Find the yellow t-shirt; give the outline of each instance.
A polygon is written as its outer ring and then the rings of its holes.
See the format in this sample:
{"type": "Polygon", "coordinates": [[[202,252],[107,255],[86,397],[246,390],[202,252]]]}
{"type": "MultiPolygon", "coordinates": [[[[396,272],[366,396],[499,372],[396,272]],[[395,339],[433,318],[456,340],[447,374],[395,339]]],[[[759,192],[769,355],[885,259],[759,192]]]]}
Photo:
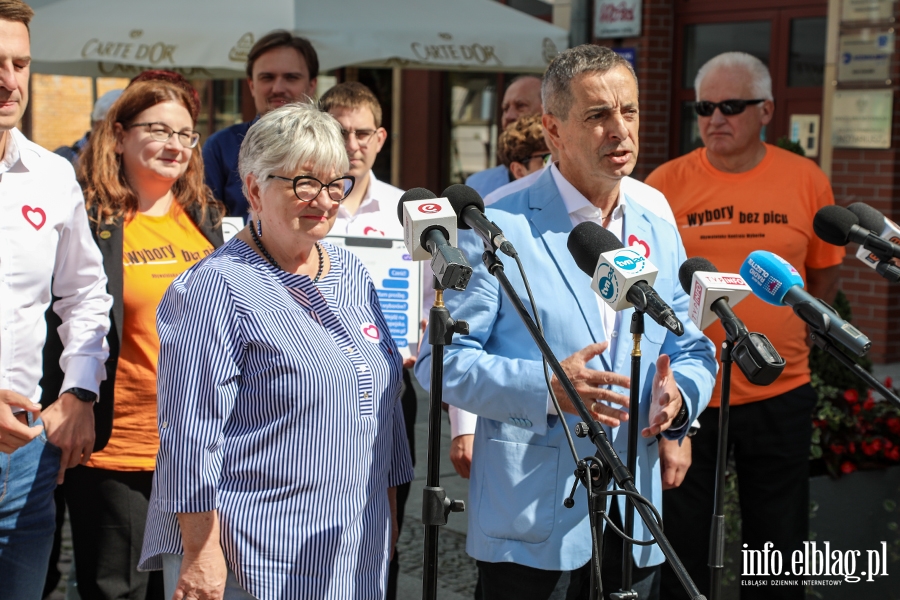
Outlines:
{"type": "MultiPolygon", "coordinates": [[[[671,205],[688,257],[704,257],[711,261],[721,273],[737,273],[749,253],[755,249],[774,252],[795,267],[806,282],[806,268],[821,269],[841,264],[845,252],[843,248],[826,244],[815,235],[812,228],[813,217],[822,206],[834,204],[832,190],[825,175],[813,161],[766,143],[766,154],[759,165],[747,172],[735,174],[718,171],[709,162],[704,147],[658,167],[645,182],[662,192],[671,205]]],[[[774,307],[750,295],[733,309],[749,330],[765,334],[786,361],[786,366],[780,377],[770,386],[752,385],[737,368],[732,370],[731,403],[735,405],[771,398],[796,388],[810,381],[805,323],[788,307],[774,307]]],[[[715,343],[718,354],[725,335],[721,322],[717,321],[703,332],[715,343]]],[[[710,405],[718,407],[721,379],[720,373],[710,405]]]]}
{"type": "Polygon", "coordinates": [[[112,433],[108,445],[101,451],[93,454],[88,466],[119,471],[153,471],[159,444],[157,425],[157,362],[160,344],[156,326],[156,309],[173,279],[213,251],[213,247],[177,202],[173,202],[167,215],[155,217],[138,214],[125,224],[123,234],[123,309],[122,343],[119,354],[115,384],[115,401],[112,433]]]}

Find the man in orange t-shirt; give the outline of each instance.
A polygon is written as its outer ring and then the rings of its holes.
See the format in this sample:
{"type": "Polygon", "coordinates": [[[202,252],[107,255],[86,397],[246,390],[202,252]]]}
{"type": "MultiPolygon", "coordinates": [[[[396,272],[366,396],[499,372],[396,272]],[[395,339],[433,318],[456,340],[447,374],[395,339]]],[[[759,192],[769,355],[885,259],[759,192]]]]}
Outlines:
{"type": "MultiPolygon", "coordinates": [[[[699,70],[695,83],[700,134],[705,146],[659,167],[645,181],[669,198],[688,256],[705,256],[722,272],[736,273],[751,250],[773,251],[798,269],[812,295],[831,301],[836,293],[837,271],[845,250],[821,242],[812,231],[812,219],[820,207],[835,203],[827,178],[814,162],[761,141],[761,131],[772,119],[774,108],[769,71],[761,61],[744,53],[729,52],[713,58],[699,70]]],[[[767,387],[751,385],[737,368],[732,371],[729,446],[733,447],[740,489],[744,548],[762,551],[766,542],[772,542],[786,560],[808,537],[808,459],[811,431],[811,414],[816,398],[810,384],[806,325],[787,307],[773,307],[751,295],[734,309],[749,330],[765,334],[788,363],[779,379],[767,387]]],[[[699,432],[682,446],[683,468],[690,466],[680,487],[664,492],[665,531],[701,592],[709,595],[709,526],[713,505],[721,375],[708,410],[701,415],[699,432]]],[[[803,598],[803,586],[742,587],[741,598],[803,598]]],[[[664,569],[661,599],[687,598],[670,568],[664,569]]],[[[719,349],[726,336],[718,321],[705,332],[719,349]]]]}

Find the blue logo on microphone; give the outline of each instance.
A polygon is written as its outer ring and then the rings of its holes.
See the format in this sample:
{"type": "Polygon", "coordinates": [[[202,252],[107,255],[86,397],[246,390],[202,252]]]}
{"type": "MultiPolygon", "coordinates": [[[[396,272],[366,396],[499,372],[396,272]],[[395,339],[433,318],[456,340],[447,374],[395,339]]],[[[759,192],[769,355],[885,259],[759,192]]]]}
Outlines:
{"type": "Polygon", "coordinates": [[[597,266],[596,274],[598,282],[597,287],[597,291],[604,300],[611,301],[617,297],[618,293],[614,271],[612,267],[607,263],[603,263],[597,266]]]}
{"type": "Polygon", "coordinates": [[[626,249],[616,256],[613,260],[616,266],[623,271],[635,271],[639,272],[642,269],[645,258],[638,253],[634,251],[626,249]]]}

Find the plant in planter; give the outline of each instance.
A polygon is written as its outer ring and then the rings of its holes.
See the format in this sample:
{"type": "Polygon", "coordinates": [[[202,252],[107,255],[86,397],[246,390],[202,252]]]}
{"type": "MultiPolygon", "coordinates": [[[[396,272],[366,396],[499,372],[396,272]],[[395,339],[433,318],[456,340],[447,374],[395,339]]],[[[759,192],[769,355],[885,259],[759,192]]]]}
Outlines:
{"type": "MultiPolygon", "coordinates": [[[[860,470],[881,469],[900,464],[900,409],[885,401],[876,401],[871,390],[859,379],[830,356],[815,348],[811,352],[812,385],[820,396],[814,413],[811,453],[811,476],[827,474],[834,478],[860,470]]],[[[843,294],[839,293],[833,306],[846,321],[851,319],[849,303],[843,294]]],[[[871,362],[864,358],[858,364],[871,371],[871,362]]],[[[894,383],[888,379],[886,386],[891,389],[894,383]]]]}

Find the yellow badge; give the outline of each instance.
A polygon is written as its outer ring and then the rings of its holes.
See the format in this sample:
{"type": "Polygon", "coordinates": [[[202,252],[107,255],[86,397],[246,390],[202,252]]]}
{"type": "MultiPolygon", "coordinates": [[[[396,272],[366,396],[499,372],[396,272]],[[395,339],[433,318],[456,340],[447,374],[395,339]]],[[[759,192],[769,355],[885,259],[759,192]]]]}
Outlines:
{"type": "Polygon", "coordinates": [[[100,238],[105,240],[110,238],[111,236],[111,232],[109,231],[104,230],[99,233],[100,238]]]}

